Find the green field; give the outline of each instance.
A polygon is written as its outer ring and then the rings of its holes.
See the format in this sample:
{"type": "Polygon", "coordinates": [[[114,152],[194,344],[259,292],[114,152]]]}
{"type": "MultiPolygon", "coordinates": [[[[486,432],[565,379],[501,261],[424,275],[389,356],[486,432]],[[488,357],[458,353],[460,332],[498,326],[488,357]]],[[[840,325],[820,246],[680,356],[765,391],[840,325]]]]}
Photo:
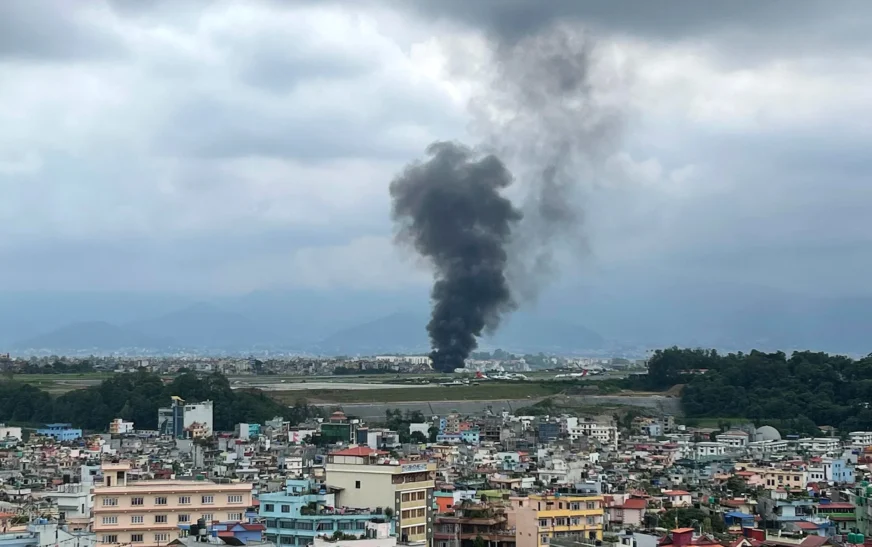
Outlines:
{"type": "Polygon", "coordinates": [[[475,385],[442,387],[438,386],[380,389],[376,388],[362,390],[322,389],[275,391],[266,392],[267,395],[284,404],[291,404],[304,399],[310,403],[360,403],[381,402],[385,403],[398,402],[472,400],[535,399],[559,393],[561,389],[560,383],[519,382],[495,383],[475,385]]]}

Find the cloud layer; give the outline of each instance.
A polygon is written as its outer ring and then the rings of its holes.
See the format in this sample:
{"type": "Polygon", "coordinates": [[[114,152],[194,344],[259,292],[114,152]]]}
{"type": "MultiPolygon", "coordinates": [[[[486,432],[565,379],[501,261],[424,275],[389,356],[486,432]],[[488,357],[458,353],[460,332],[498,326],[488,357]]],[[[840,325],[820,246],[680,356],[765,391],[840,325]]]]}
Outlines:
{"type": "Polygon", "coordinates": [[[640,0],[637,7],[555,0],[546,11],[533,0],[313,2],[91,2],[74,6],[60,1],[8,0],[0,4],[0,284],[7,289],[131,289],[233,292],[281,286],[387,288],[427,284],[422,266],[392,249],[387,186],[398,170],[434,140],[479,138],[469,101],[475,94],[477,71],[458,74],[457,67],[489,62],[493,47],[506,47],[558,20],[595,37],[600,58],[620,82],[599,81],[628,108],[624,137],[598,164],[583,193],[587,252],[568,245],[558,251],[565,272],[591,273],[644,268],[653,275],[750,282],[822,294],[869,292],[864,273],[872,264],[872,232],[864,218],[872,199],[868,150],[872,136],[870,37],[865,33],[872,9],[866,2],[813,2],[721,3],[701,9],[698,2],[670,2],[667,9],[640,0]]]}

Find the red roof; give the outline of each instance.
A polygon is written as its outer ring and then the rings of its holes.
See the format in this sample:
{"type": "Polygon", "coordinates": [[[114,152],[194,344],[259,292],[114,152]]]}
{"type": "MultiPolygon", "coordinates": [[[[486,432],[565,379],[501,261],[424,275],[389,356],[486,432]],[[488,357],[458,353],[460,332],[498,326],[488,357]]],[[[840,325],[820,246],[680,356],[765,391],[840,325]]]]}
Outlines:
{"type": "Polygon", "coordinates": [[[624,509],[640,510],[646,508],[647,504],[646,500],[635,498],[628,498],[624,503],[622,507],[624,509]]]}
{"type": "Polygon", "coordinates": [[[821,503],[819,506],[819,510],[828,508],[835,509],[849,509],[853,510],[855,508],[854,504],[845,502],[832,502],[830,503],[821,503]]]}
{"type": "Polygon", "coordinates": [[[347,456],[355,456],[364,457],[374,455],[382,455],[387,454],[387,452],[379,451],[366,446],[357,446],[359,447],[348,448],[330,453],[330,455],[347,456]]]}
{"type": "Polygon", "coordinates": [[[818,525],[811,522],[803,521],[798,521],[800,522],[795,522],[795,525],[799,528],[803,530],[816,530],[820,527],[818,525]]]}
{"type": "Polygon", "coordinates": [[[672,496],[679,496],[690,495],[690,493],[686,491],[680,490],[668,490],[663,492],[665,494],[663,495],[672,496]]]}

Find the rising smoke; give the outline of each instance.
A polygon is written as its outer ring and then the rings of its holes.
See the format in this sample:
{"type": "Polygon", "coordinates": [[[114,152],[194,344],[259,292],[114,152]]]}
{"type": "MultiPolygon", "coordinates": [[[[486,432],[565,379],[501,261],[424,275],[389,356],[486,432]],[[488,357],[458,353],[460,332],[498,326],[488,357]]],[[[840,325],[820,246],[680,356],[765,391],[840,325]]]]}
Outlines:
{"type": "Polygon", "coordinates": [[[427,327],[434,350],[431,355],[435,369],[447,371],[463,366],[464,360],[477,345],[477,337],[496,328],[502,314],[516,307],[506,276],[508,259],[507,248],[514,227],[522,218],[521,213],[500,192],[512,183],[512,175],[495,155],[478,156],[469,148],[451,142],[436,142],[427,149],[429,157],[425,162],[411,164],[389,185],[393,201],[393,216],[400,228],[398,236],[414,246],[418,253],[432,261],[435,269],[435,282],[432,290],[433,308],[430,322],[427,327]]]}
{"type": "Polygon", "coordinates": [[[623,126],[622,110],[611,107],[592,80],[594,45],[579,28],[556,25],[511,42],[498,38],[491,44],[491,62],[467,69],[480,83],[470,103],[474,131],[490,154],[479,159],[471,149],[458,144],[438,142],[428,148],[429,160],[412,164],[391,185],[394,219],[398,224],[400,238],[413,244],[418,253],[432,261],[436,271],[432,293],[433,309],[428,329],[433,349],[434,367],[447,372],[463,365],[482,333],[495,330],[504,314],[514,310],[521,301],[532,300],[555,272],[553,250],[556,241],[566,241],[583,250],[583,206],[585,191],[594,184],[597,163],[610,151],[623,126]],[[518,207],[502,194],[517,177],[518,207]],[[503,160],[513,165],[514,178],[503,160]]]}

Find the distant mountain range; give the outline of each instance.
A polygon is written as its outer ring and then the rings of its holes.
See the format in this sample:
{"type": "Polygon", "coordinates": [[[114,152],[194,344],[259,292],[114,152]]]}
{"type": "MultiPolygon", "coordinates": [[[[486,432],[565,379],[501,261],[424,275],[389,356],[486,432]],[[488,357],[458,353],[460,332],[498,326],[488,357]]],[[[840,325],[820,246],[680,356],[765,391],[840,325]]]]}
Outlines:
{"type": "MultiPolygon", "coordinates": [[[[20,294],[0,293],[0,351],[25,352],[32,350],[105,352],[133,348],[161,351],[174,349],[244,351],[259,349],[349,355],[391,352],[423,352],[430,349],[426,329],[429,313],[426,291],[262,291],[240,296],[197,299],[170,294],[58,293],[20,294]]],[[[507,319],[494,336],[481,341],[482,348],[500,348],[520,352],[586,353],[595,351],[622,353],[673,345],[711,347],[722,350],[777,349],[807,349],[863,355],[872,351],[872,296],[826,298],[792,294],[764,287],[674,281],[669,283],[563,287],[543,295],[537,305],[527,305],[507,319]]]]}

